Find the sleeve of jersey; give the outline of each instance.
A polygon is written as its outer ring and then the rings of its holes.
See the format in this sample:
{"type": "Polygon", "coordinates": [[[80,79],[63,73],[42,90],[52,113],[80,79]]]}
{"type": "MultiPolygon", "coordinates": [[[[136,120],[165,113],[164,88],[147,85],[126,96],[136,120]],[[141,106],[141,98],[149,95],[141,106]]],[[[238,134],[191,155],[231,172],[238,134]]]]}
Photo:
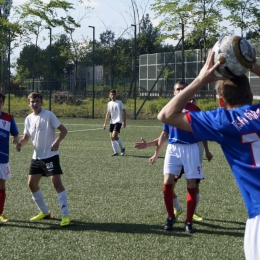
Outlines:
{"type": "Polygon", "coordinates": [[[28,116],[27,116],[25,120],[24,126],[24,130],[23,133],[29,136],[30,136],[29,129],[30,126],[28,116]]]}
{"type": "Polygon", "coordinates": [[[169,129],[168,125],[164,123],[163,126],[163,131],[169,131],[169,129]]]}
{"type": "Polygon", "coordinates": [[[124,106],[122,102],[121,103],[121,108],[123,111],[124,107],[124,106]]]}
{"type": "Polygon", "coordinates": [[[14,136],[18,134],[19,134],[18,128],[15,121],[13,117],[12,118],[11,123],[11,127],[10,132],[12,136],[14,136]]]}
{"type": "Polygon", "coordinates": [[[204,112],[200,111],[190,111],[186,112],[186,116],[189,122],[192,129],[193,133],[198,141],[207,141],[205,140],[211,141],[215,141],[219,143],[221,143],[222,139],[222,135],[218,125],[216,122],[218,122],[217,117],[218,119],[218,114],[217,110],[213,111],[208,111],[204,112]]]}
{"type": "Polygon", "coordinates": [[[50,111],[49,110],[50,114],[51,126],[56,129],[57,128],[61,125],[61,123],[58,119],[55,114],[50,111]]]}

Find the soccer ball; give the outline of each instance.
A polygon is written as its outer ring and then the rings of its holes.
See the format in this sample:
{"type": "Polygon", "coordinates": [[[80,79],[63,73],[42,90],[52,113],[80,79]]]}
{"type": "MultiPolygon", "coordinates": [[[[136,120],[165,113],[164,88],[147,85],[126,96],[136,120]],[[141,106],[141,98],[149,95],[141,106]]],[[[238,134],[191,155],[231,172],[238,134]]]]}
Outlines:
{"type": "Polygon", "coordinates": [[[217,68],[217,72],[223,76],[228,78],[232,78],[241,76],[247,73],[253,62],[254,58],[254,50],[251,44],[244,38],[237,36],[226,36],[219,39],[215,44],[212,50],[215,52],[214,58],[214,62],[220,61],[221,65],[217,68]]]}

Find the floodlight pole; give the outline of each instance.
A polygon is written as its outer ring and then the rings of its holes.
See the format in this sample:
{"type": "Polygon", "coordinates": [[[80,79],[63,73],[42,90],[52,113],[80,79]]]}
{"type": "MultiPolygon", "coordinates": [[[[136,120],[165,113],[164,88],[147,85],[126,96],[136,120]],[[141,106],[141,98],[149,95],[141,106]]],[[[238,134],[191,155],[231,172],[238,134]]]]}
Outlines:
{"type": "Polygon", "coordinates": [[[10,87],[10,79],[11,75],[10,66],[10,61],[11,45],[10,47],[11,43],[11,33],[9,28],[8,31],[8,112],[10,115],[10,90],[11,92],[10,87]]]}
{"type": "Polygon", "coordinates": [[[182,80],[183,82],[185,78],[184,63],[184,23],[182,22],[180,23],[179,23],[182,27],[182,80]]]}
{"type": "Polygon", "coordinates": [[[201,70],[202,68],[203,63],[202,60],[203,55],[202,52],[202,48],[204,45],[204,40],[201,38],[199,42],[200,48],[200,56],[201,70]]]}
{"type": "Polygon", "coordinates": [[[49,55],[49,81],[50,81],[49,84],[49,109],[51,112],[51,103],[52,87],[52,81],[51,83],[52,76],[51,78],[52,72],[52,65],[51,67],[52,63],[51,61],[52,57],[52,45],[51,47],[52,41],[52,29],[51,27],[47,27],[45,28],[50,30],[50,37],[49,35],[50,40],[49,55]]]}
{"type": "Polygon", "coordinates": [[[92,117],[94,120],[94,104],[95,94],[94,90],[95,86],[95,65],[94,61],[95,57],[95,27],[93,26],[88,26],[93,29],[93,38],[92,57],[93,73],[92,95],[92,117]]]}
{"type": "Polygon", "coordinates": [[[136,24],[132,24],[130,25],[134,27],[134,72],[133,70],[134,76],[134,119],[136,119],[136,76],[137,72],[136,74],[137,60],[137,47],[136,30],[136,24]]]}

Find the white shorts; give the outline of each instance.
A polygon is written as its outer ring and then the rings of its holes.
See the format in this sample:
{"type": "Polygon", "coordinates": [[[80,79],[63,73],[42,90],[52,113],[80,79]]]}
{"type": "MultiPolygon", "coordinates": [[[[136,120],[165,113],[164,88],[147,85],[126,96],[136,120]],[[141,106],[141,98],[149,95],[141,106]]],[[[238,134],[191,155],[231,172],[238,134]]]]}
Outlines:
{"type": "Polygon", "coordinates": [[[199,150],[200,158],[200,162],[202,166],[204,151],[204,146],[202,141],[197,143],[199,150]]]}
{"type": "Polygon", "coordinates": [[[197,143],[187,145],[181,144],[177,143],[179,144],[168,144],[165,157],[164,164],[164,174],[172,174],[178,176],[179,176],[180,173],[183,165],[184,168],[185,176],[185,179],[203,179],[204,177],[203,171],[202,171],[199,148],[197,144],[197,143]]]}
{"type": "Polygon", "coordinates": [[[12,177],[11,172],[9,165],[9,163],[5,164],[0,164],[0,179],[4,180],[9,179],[12,177]]]}
{"type": "Polygon", "coordinates": [[[259,260],[260,258],[260,215],[258,215],[255,217],[247,220],[246,225],[244,239],[244,245],[245,259],[248,260],[259,260]]]}

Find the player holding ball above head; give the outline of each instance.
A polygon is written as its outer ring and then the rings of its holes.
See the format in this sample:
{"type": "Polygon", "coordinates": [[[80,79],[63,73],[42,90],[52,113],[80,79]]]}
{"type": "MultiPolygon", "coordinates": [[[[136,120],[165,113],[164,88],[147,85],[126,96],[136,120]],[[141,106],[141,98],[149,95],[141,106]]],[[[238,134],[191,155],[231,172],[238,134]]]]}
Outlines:
{"type": "MultiPolygon", "coordinates": [[[[214,57],[215,53],[211,51],[204,66],[195,80],[184,90],[167,104],[163,108],[158,115],[158,119],[164,123],[174,125],[181,129],[192,132],[197,140],[207,140],[214,141],[219,143],[230,166],[237,183],[247,209],[248,217],[246,224],[244,239],[244,246],[245,258],[248,260],[260,260],[260,158],[260,103],[252,105],[253,97],[248,77],[244,75],[237,77],[229,78],[219,77],[215,75],[215,71],[220,65],[220,60],[214,64],[214,57]],[[202,88],[206,85],[217,80],[216,89],[219,99],[220,108],[215,110],[200,112],[189,111],[185,113],[182,112],[186,104],[186,100],[193,96],[202,88]]],[[[260,67],[255,58],[250,70],[260,77],[260,67]]]]}
{"type": "Polygon", "coordinates": [[[62,183],[61,178],[62,171],[59,160],[59,150],[60,143],[65,137],[67,133],[67,130],[52,112],[42,108],[43,103],[41,94],[37,92],[31,92],[28,97],[28,104],[32,110],[32,113],[27,116],[25,120],[24,133],[23,137],[16,147],[17,151],[20,152],[21,148],[28,143],[29,139],[31,138],[34,148],[34,150],[30,166],[28,184],[30,190],[32,194],[32,198],[35,202],[40,211],[38,215],[30,219],[30,221],[38,221],[43,219],[47,219],[51,217],[50,213],[47,207],[41,190],[39,186],[39,182],[42,176],[50,178],[56,191],[62,214],[62,219],[60,225],[61,227],[68,226],[71,222],[69,215],[67,193],[62,183]],[[55,129],[59,129],[60,133],[56,138],[55,134],[55,129]]]}
{"type": "Polygon", "coordinates": [[[8,220],[3,213],[4,209],[5,202],[6,196],[6,188],[5,186],[6,180],[11,178],[12,177],[10,168],[9,163],[9,139],[10,133],[13,137],[12,143],[16,144],[19,140],[19,134],[17,126],[15,121],[13,117],[9,114],[2,111],[4,105],[5,99],[5,95],[2,93],[0,93],[0,223],[4,223],[9,221],[8,220]]]}
{"type": "Polygon", "coordinates": [[[110,155],[113,156],[117,156],[118,154],[118,146],[120,147],[121,151],[120,155],[123,156],[125,152],[125,149],[120,138],[119,139],[118,135],[120,132],[121,127],[126,127],[126,111],[123,104],[120,100],[116,99],[116,90],[112,89],[113,90],[110,90],[109,96],[111,100],[112,101],[108,102],[107,111],[103,127],[104,131],[106,128],[107,120],[108,120],[110,116],[110,129],[109,127],[111,144],[114,151],[114,153],[110,155]]]}

